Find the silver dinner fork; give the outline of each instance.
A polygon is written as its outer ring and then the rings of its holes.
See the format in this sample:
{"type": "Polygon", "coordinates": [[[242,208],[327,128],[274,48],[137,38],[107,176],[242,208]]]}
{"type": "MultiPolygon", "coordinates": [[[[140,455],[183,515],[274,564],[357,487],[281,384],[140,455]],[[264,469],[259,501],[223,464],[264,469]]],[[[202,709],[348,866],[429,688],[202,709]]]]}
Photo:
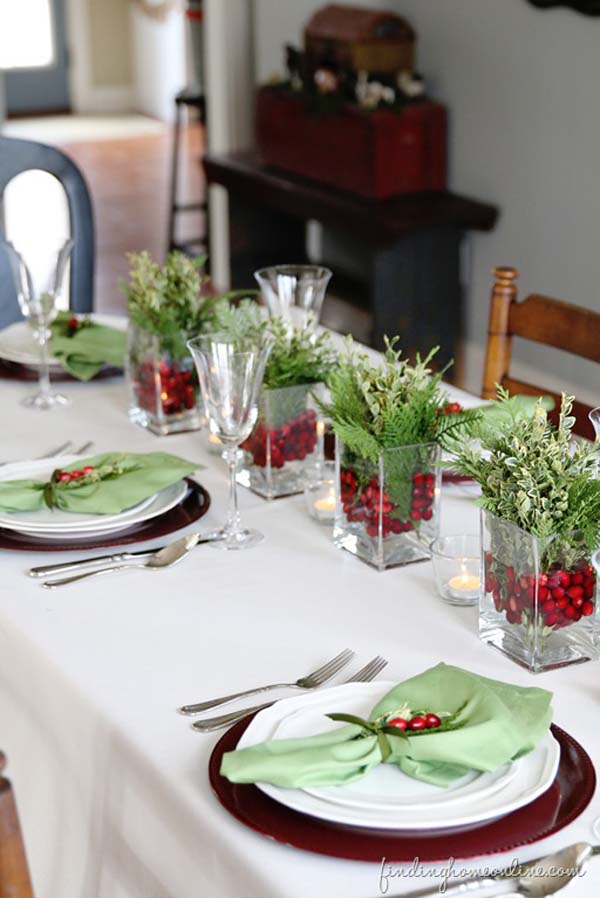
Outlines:
{"type": "MultiPolygon", "coordinates": [[[[72,441],[67,441],[59,446],[52,449],[46,452],[41,455],[36,457],[36,460],[42,460],[51,458],[62,454],[69,449],[72,445],[72,441]]],[[[0,463],[0,467],[1,466],[14,463],[10,461],[5,461],[0,463]]]]}
{"type": "Polygon", "coordinates": [[[196,714],[250,695],[282,688],[292,688],[309,689],[316,688],[326,682],[347,665],[355,653],[349,649],[345,650],[314,671],[292,683],[285,683],[273,684],[244,691],[207,701],[183,706],[179,709],[180,713],[188,715],[196,714]]]}
{"type": "MultiPolygon", "coordinates": [[[[250,715],[269,707],[271,703],[267,702],[257,706],[243,709],[223,715],[196,721],[192,724],[192,728],[202,732],[210,732],[232,724],[250,715]]],[[[349,683],[370,682],[384,669],[388,662],[380,656],[376,656],[361,669],[343,683],[349,683]]]]}

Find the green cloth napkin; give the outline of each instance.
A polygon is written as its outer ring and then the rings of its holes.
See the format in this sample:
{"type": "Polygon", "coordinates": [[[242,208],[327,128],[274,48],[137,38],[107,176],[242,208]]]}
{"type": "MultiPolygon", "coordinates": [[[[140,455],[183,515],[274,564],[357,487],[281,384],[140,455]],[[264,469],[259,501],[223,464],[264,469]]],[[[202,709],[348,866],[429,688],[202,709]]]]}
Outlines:
{"type": "MultiPolygon", "coordinates": [[[[96,470],[91,475],[64,483],[51,483],[52,503],[62,511],[81,513],[104,514],[116,514],[131,507],[190,474],[202,466],[163,452],[155,452],[146,454],[106,453],[79,460],[61,469],[68,472],[91,466],[96,470]]],[[[0,481],[0,512],[33,512],[48,507],[47,498],[48,482],[29,480],[0,481]]]]}
{"type": "Polygon", "coordinates": [[[104,325],[93,323],[85,323],[70,335],[69,322],[73,316],[64,312],[60,314],[52,325],[52,333],[50,347],[52,353],[66,371],[78,379],[86,381],[94,377],[104,365],[122,367],[125,359],[127,338],[126,333],[104,325]]]}
{"type": "MultiPolygon", "coordinates": [[[[386,735],[391,752],[385,763],[397,765],[404,773],[416,779],[444,787],[471,770],[489,772],[533,750],[549,728],[552,714],[551,693],[536,687],[525,688],[481,677],[465,670],[442,663],[394,687],[372,710],[369,720],[392,716],[405,704],[412,710],[457,713],[455,729],[422,731],[420,735],[386,735]]],[[[362,777],[383,761],[377,735],[363,735],[366,731],[358,725],[351,724],[313,737],[275,740],[223,754],[221,774],[234,783],[267,782],[283,787],[296,788],[347,784],[362,777]]],[[[333,698],[330,714],[338,711],[333,698]]]]}

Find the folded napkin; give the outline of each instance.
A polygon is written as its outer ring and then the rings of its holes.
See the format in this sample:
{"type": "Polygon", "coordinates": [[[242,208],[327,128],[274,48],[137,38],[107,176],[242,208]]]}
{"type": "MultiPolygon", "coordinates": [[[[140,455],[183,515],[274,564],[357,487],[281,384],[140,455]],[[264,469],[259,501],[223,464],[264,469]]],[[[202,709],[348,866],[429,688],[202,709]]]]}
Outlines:
{"type": "Polygon", "coordinates": [[[104,365],[123,367],[126,350],[126,333],[105,325],[98,324],[84,318],[76,318],[70,313],[62,311],[52,325],[52,334],[50,342],[50,348],[53,355],[69,373],[78,379],[86,381],[94,377],[104,365]],[[74,326],[76,320],[78,325],[74,326]]]}
{"type": "Polygon", "coordinates": [[[195,471],[202,466],[160,451],[146,454],[106,453],[80,460],[54,472],[50,481],[22,480],[0,481],[0,512],[34,512],[46,507],[55,507],[68,512],[100,514],[117,514],[131,507],[195,471]],[[69,480],[63,475],[75,471],[82,475],[69,480]]]}
{"type": "Polygon", "coordinates": [[[442,716],[440,728],[414,732],[388,727],[376,734],[359,725],[343,726],[313,737],[275,740],[223,754],[221,774],[234,783],[267,782],[283,787],[296,788],[346,784],[358,779],[382,762],[397,765],[406,775],[444,788],[471,770],[489,772],[533,750],[548,730],[551,720],[551,693],[536,687],[525,688],[481,677],[465,670],[442,663],[396,686],[373,708],[369,720],[383,727],[388,719],[424,711],[442,716]]]}

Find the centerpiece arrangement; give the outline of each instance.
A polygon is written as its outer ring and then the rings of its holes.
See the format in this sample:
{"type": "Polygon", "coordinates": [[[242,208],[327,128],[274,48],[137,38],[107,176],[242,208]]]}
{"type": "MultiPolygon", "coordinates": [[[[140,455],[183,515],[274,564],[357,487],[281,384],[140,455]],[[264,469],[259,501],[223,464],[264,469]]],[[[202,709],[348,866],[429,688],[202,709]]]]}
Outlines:
{"type": "MultiPolygon", "coordinates": [[[[456,468],[481,484],[483,571],[480,606],[480,637],[531,670],[539,671],[598,657],[597,578],[590,560],[600,544],[600,482],[597,471],[599,444],[570,443],[574,419],[570,414],[573,400],[563,395],[558,425],[553,427],[542,404],[538,404],[532,417],[508,415],[505,420],[496,419],[493,427],[481,428],[478,447],[463,445],[456,450],[456,468]]],[[[508,394],[499,390],[500,406],[510,407],[508,394]]]]}
{"type": "Polygon", "coordinates": [[[228,305],[228,300],[241,293],[210,295],[208,288],[208,277],[203,273],[205,258],[191,259],[178,251],[170,253],[163,267],[154,261],[147,252],[129,255],[131,267],[129,281],[122,285],[127,301],[130,322],[128,344],[127,368],[130,391],[130,419],[161,435],[200,428],[202,420],[197,377],[194,364],[186,344],[190,338],[211,331],[218,309],[228,305]]]}
{"type": "Polygon", "coordinates": [[[336,437],[336,512],[333,542],[381,570],[429,557],[429,547],[438,530],[438,514],[441,476],[440,457],[442,445],[454,434],[465,431],[479,416],[479,411],[464,411],[449,404],[442,383],[443,372],[433,373],[429,366],[437,350],[412,364],[394,349],[396,339],[388,342],[382,366],[373,366],[367,355],[358,353],[351,340],[329,379],[330,402],[321,406],[331,421],[336,437]]]}
{"type": "Polygon", "coordinates": [[[314,323],[310,317],[306,325],[291,329],[289,323],[279,318],[263,319],[255,303],[242,303],[239,308],[219,309],[216,326],[221,332],[238,334],[240,339],[258,343],[267,336],[273,343],[266,365],[260,397],[257,423],[252,433],[241,446],[243,452],[237,481],[268,499],[301,492],[306,468],[323,456],[323,425],[315,399],[335,365],[336,357],[329,334],[315,332],[314,323]]]}

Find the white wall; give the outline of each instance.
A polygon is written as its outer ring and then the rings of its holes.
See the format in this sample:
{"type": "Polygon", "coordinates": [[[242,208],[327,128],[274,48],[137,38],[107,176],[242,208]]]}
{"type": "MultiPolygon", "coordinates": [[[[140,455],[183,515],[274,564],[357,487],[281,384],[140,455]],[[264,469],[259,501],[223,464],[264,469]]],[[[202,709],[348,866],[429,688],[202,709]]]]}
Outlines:
{"type": "Polygon", "coordinates": [[[156,19],[149,16],[136,6],[132,6],[131,14],[133,46],[134,92],[133,102],[136,111],[167,121],[173,121],[175,108],[174,97],[185,85],[187,80],[185,21],[182,9],[174,10],[164,19],[156,19]]]}
{"type": "MultiPolygon", "coordinates": [[[[407,16],[419,34],[418,61],[435,95],[447,103],[451,113],[450,186],[455,191],[497,203],[503,211],[495,232],[472,237],[468,293],[467,328],[467,377],[470,387],[479,389],[492,269],[497,264],[515,265],[522,271],[521,290],[543,292],[600,311],[600,291],[597,286],[600,262],[600,19],[586,18],[568,10],[538,11],[522,0],[360,0],[355,5],[386,7],[407,16]]],[[[255,29],[257,76],[260,81],[282,68],[282,45],[289,40],[301,41],[301,26],[322,0],[256,0],[255,29]]],[[[596,366],[529,346],[515,348],[526,375],[528,365],[546,372],[547,386],[582,385],[581,395],[600,402],[600,381],[596,366]]]]}

